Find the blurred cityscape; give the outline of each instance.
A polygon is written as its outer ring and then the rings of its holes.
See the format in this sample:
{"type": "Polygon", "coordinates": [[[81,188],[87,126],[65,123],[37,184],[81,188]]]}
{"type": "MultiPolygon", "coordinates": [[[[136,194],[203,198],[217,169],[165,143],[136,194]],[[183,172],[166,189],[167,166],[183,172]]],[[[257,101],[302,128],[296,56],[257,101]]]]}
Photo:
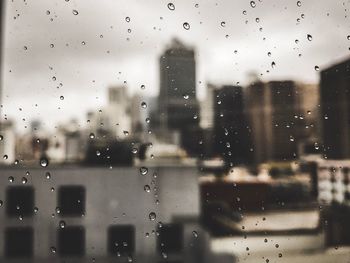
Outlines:
{"type": "MultiPolygon", "coordinates": [[[[110,184],[114,184],[113,172],[130,174],[130,178],[124,175],[123,184],[128,190],[128,182],[137,185],[131,178],[134,170],[144,175],[160,168],[168,169],[174,178],[186,168],[181,177],[189,177],[178,185],[169,179],[162,181],[168,191],[183,191],[182,203],[185,215],[198,216],[200,224],[213,238],[211,248],[218,253],[239,254],[248,262],[270,262],[256,243],[260,237],[273,244],[277,248],[283,244],[286,250],[290,243],[289,236],[299,240],[291,246],[300,255],[306,251],[313,251],[314,255],[309,262],[329,262],[331,256],[322,258],[325,250],[350,245],[350,229],[347,223],[350,217],[350,105],[350,57],[340,61],[329,61],[329,68],[314,67],[320,74],[320,82],[316,84],[304,83],[297,80],[284,79],[265,82],[259,79],[259,75],[251,73],[250,84],[242,86],[238,83],[219,84],[206,82],[206,97],[202,101],[198,99],[196,88],[196,47],[189,46],[175,37],[164,50],[159,59],[160,88],[158,97],[142,97],[138,94],[129,95],[127,84],[108,87],[107,104],[103,107],[86,113],[86,124],[82,125],[75,119],[59,125],[52,131],[45,130],[40,119],[33,120],[24,134],[16,132],[16,123],[2,116],[0,125],[0,173],[7,175],[2,185],[16,177],[22,177],[21,171],[27,171],[21,182],[26,185],[31,171],[49,171],[75,183],[80,180],[88,188],[94,184],[94,174],[88,171],[95,168],[110,184]],[[64,173],[65,169],[87,173],[85,180],[73,171],[71,178],[64,173]],[[247,258],[255,245],[257,251],[252,259],[247,258]],[[242,245],[247,236],[252,243],[251,247],[242,245]],[[240,243],[236,251],[231,245],[240,243]],[[192,200],[193,204],[186,204],[186,199],[192,200]]],[[[173,218],[169,215],[182,209],[170,200],[169,205],[175,209],[171,212],[162,207],[158,214],[170,222],[173,218]]],[[[290,262],[294,258],[275,253],[274,257],[290,262]]],[[[346,262],[347,252],[340,252],[339,262],[346,262]]],[[[96,186],[99,191],[106,189],[113,190],[105,186],[96,186]]],[[[17,217],[24,214],[9,210],[17,217]]],[[[176,229],[170,229],[169,235],[175,235],[176,229]]],[[[215,262],[231,262],[223,259],[215,262]]],[[[17,196],[26,196],[18,191],[17,196]]],[[[39,194],[40,198],[45,199],[44,194],[39,194]]],[[[31,179],[34,186],[38,183],[31,179]]]]}

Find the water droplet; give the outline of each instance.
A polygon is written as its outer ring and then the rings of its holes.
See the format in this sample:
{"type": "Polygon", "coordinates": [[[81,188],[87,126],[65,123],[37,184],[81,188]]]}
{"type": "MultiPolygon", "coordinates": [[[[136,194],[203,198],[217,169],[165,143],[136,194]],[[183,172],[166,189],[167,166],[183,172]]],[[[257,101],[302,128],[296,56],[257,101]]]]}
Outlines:
{"type": "Polygon", "coordinates": [[[4,140],[3,139],[3,136],[1,134],[0,136],[0,141],[4,140]]]}
{"type": "Polygon", "coordinates": [[[138,150],[137,148],[132,148],[131,152],[134,154],[137,154],[138,150]]]}
{"type": "Polygon", "coordinates": [[[183,24],[183,28],[186,30],[189,30],[190,28],[190,24],[188,22],[184,22],[183,24]]]}
{"type": "Polygon", "coordinates": [[[145,89],[145,85],[141,85],[141,89],[145,90],[143,89],[145,89]]]}
{"type": "Polygon", "coordinates": [[[54,44],[50,44],[50,48],[54,48],[54,44]]]}
{"type": "Polygon", "coordinates": [[[198,238],[198,232],[196,231],[192,231],[192,233],[193,237],[198,238]]]}
{"type": "Polygon", "coordinates": [[[80,13],[76,10],[72,10],[73,15],[78,15],[80,13]]]}
{"type": "Polygon", "coordinates": [[[256,7],[256,3],[253,1],[251,1],[250,4],[251,7],[254,8],[256,7]]]}
{"type": "Polygon", "coordinates": [[[271,63],[271,67],[274,68],[276,67],[276,63],[274,61],[271,63]]]}
{"type": "Polygon", "coordinates": [[[22,181],[21,179],[22,184],[26,184],[28,181],[29,180],[25,177],[22,177],[22,181]]]}
{"type": "Polygon", "coordinates": [[[301,5],[301,1],[297,1],[297,6],[300,7],[301,5]]]}
{"type": "Polygon", "coordinates": [[[8,180],[10,183],[14,182],[14,178],[15,177],[11,176],[9,178],[8,176],[8,180]]]}
{"type": "Polygon", "coordinates": [[[66,224],[65,221],[61,220],[59,223],[59,227],[61,228],[65,228],[66,224]]]}
{"type": "Polygon", "coordinates": [[[225,27],[226,26],[226,22],[222,21],[221,24],[222,27],[225,27]]]}
{"type": "Polygon", "coordinates": [[[26,50],[29,48],[26,46],[24,46],[23,49],[26,50]]]}
{"type": "Polygon", "coordinates": [[[347,40],[350,40],[350,35],[348,35],[347,38],[347,40]]]}
{"type": "Polygon", "coordinates": [[[35,214],[38,213],[39,210],[38,207],[34,207],[34,210],[33,210],[35,214]]]}
{"type": "Polygon", "coordinates": [[[3,155],[3,159],[6,160],[8,159],[8,155],[4,154],[6,155],[3,155]]]}
{"type": "Polygon", "coordinates": [[[156,220],[156,213],[152,212],[149,214],[149,219],[152,221],[156,220]]]}
{"type": "Polygon", "coordinates": [[[165,259],[169,258],[168,257],[167,253],[163,252],[161,253],[163,258],[165,259]]]}
{"type": "Polygon", "coordinates": [[[48,9],[46,12],[47,15],[50,15],[50,11],[48,9]]]}
{"type": "Polygon", "coordinates": [[[64,100],[64,96],[61,95],[60,98],[60,100],[64,100]]]}
{"type": "Polygon", "coordinates": [[[55,254],[56,252],[56,248],[52,246],[51,248],[50,246],[50,249],[51,253],[55,254]]]}
{"type": "Polygon", "coordinates": [[[147,124],[150,123],[150,118],[148,116],[145,120],[147,124]]]}
{"type": "Polygon", "coordinates": [[[130,20],[130,17],[127,17],[125,18],[126,22],[130,22],[131,18],[130,20]]]}
{"type": "Polygon", "coordinates": [[[45,175],[46,179],[50,179],[51,177],[51,176],[50,172],[46,172],[45,175]]]}
{"type": "Polygon", "coordinates": [[[3,205],[3,201],[1,199],[0,201],[0,207],[4,206],[3,205]]]}
{"type": "Polygon", "coordinates": [[[320,69],[319,66],[315,65],[317,66],[314,67],[316,71],[320,71],[318,70],[320,69]]]}
{"type": "Polygon", "coordinates": [[[94,133],[90,133],[89,136],[90,139],[94,139],[95,138],[95,134],[94,133]]]}
{"type": "Polygon", "coordinates": [[[184,94],[183,97],[186,101],[187,100],[189,99],[189,95],[188,94],[184,94]]]}
{"type": "Polygon", "coordinates": [[[312,35],[308,34],[307,35],[307,39],[310,41],[312,41],[312,37],[313,39],[312,35]]]}
{"type": "Polygon", "coordinates": [[[175,9],[175,5],[172,3],[168,3],[168,5],[167,6],[169,10],[174,11],[175,9]]]}
{"type": "Polygon", "coordinates": [[[86,42],[84,41],[81,42],[82,45],[86,45],[86,42]]]}
{"type": "Polygon", "coordinates": [[[146,167],[140,167],[140,170],[139,168],[141,175],[145,176],[148,172],[148,168],[146,167]]]}
{"type": "Polygon", "coordinates": [[[49,163],[48,159],[44,157],[43,156],[40,160],[40,166],[43,167],[47,167],[49,163]]]}
{"type": "Polygon", "coordinates": [[[152,190],[151,189],[149,185],[145,185],[144,187],[144,191],[148,193],[152,190]]]}
{"type": "Polygon", "coordinates": [[[143,109],[147,108],[147,106],[146,102],[142,102],[141,105],[141,106],[143,109]]]}

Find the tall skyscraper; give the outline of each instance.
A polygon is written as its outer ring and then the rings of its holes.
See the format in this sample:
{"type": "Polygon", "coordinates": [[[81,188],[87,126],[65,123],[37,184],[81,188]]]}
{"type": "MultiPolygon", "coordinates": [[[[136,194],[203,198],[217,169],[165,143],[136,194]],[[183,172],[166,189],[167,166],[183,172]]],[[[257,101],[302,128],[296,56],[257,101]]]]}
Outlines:
{"type": "Polygon", "coordinates": [[[290,160],[296,157],[298,153],[297,144],[298,139],[297,135],[298,127],[298,114],[299,112],[295,95],[296,89],[295,83],[291,81],[272,81],[267,83],[258,82],[248,87],[246,93],[248,118],[252,132],[254,157],[256,163],[267,161],[279,161],[290,160]]]}
{"type": "Polygon", "coordinates": [[[167,50],[160,56],[160,90],[158,102],[159,108],[160,127],[163,132],[174,131],[174,130],[182,132],[199,125],[199,107],[196,95],[196,70],[195,53],[193,49],[186,46],[179,41],[175,39],[167,50]]]}
{"type": "Polygon", "coordinates": [[[227,161],[234,165],[239,164],[247,164],[251,162],[251,152],[252,146],[250,140],[250,129],[247,122],[245,113],[243,93],[242,87],[238,86],[224,86],[219,89],[215,89],[214,94],[214,144],[215,152],[223,157],[227,161]]]}
{"type": "Polygon", "coordinates": [[[321,104],[322,112],[321,116],[322,124],[322,129],[325,154],[328,159],[346,159],[350,157],[350,58],[340,63],[329,67],[329,68],[322,70],[320,83],[321,99],[321,104]]]}

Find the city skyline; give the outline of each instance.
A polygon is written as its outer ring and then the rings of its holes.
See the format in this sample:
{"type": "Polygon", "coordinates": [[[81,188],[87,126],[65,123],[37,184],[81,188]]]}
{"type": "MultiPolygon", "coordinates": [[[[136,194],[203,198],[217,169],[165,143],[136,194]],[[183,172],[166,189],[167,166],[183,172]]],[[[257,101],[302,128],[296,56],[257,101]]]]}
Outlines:
{"type": "Polygon", "coordinates": [[[137,1],[130,3],[125,8],[111,1],[106,1],[104,5],[81,5],[81,1],[69,1],[62,3],[55,2],[49,3],[8,3],[6,16],[5,35],[4,84],[3,112],[18,123],[17,129],[22,129],[32,119],[42,119],[45,127],[52,129],[58,121],[66,121],[74,117],[84,121],[86,111],[105,105],[106,88],[114,84],[121,84],[126,81],[130,93],[138,92],[142,95],[156,95],[159,89],[158,60],[160,55],[175,36],[196,49],[197,73],[196,89],[200,100],[204,97],[207,83],[235,85],[238,81],[243,86],[249,83],[248,73],[255,70],[257,74],[263,73],[262,81],[289,79],[306,82],[318,82],[318,72],[313,68],[317,65],[321,68],[347,56],[349,42],[346,30],[338,25],[346,19],[346,4],[337,6],[325,2],[317,3],[317,9],[313,5],[314,1],[303,1],[300,7],[295,3],[270,4],[256,1],[256,7],[252,8],[248,2],[242,1],[234,5],[227,1],[214,3],[174,1],[175,10],[170,10],[166,3],[151,2],[146,5],[137,1]],[[113,19],[109,15],[101,17],[86,29],[90,13],[98,14],[115,12],[113,19]],[[275,25],[277,17],[270,15],[284,13],[284,18],[279,25],[275,25]],[[215,7],[221,16],[213,18],[208,15],[215,7]],[[337,48],[328,48],[330,38],[337,43],[337,48]],[[318,26],[325,26],[323,35],[318,34],[318,26]],[[183,26],[186,21],[191,27],[187,31],[183,26]],[[307,33],[314,37],[310,42],[307,38],[307,33]],[[335,36],[332,27],[339,27],[335,36]],[[147,89],[141,90],[140,85],[145,85],[147,89]],[[271,67],[272,62],[276,62],[276,68],[271,67]],[[152,8],[152,16],[146,12],[152,8]],[[72,10],[77,10],[78,14],[74,15],[72,10]],[[58,90],[59,83],[64,84],[58,90]],[[146,18],[150,23],[143,23],[146,18]],[[273,53],[269,58],[268,52],[273,53]]]}

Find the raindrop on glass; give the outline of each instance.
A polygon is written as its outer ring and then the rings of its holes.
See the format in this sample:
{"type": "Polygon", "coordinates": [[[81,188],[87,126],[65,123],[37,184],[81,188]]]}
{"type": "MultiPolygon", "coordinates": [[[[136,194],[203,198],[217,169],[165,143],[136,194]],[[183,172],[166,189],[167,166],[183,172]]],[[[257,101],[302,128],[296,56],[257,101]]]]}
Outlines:
{"type": "Polygon", "coordinates": [[[151,189],[149,185],[145,185],[144,187],[144,191],[148,193],[152,190],[151,189]]]}
{"type": "Polygon", "coordinates": [[[55,254],[56,252],[56,248],[55,247],[51,247],[50,249],[51,253],[55,254]]]}
{"type": "Polygon", "coordinates": [[[148,168],[146,167],[140,167],[140,171],[141,175],[145,176],[148,172],[148,168]]]}
{"type": "Polygon", "coordinates": [[[142,102],[141,105],[141,106],[143,109],[147,108],[147,106],[146,102],[142,102]]]}
{"type": "Polygon", "coordinates": [[[47,167],[49,163],[48,159],[44,157],[43,156],[40,160],[40,166],[43,167],[47,167]]]}
{"type": "Polygon", "coordinates": [[[61,228],[65,228],[66,224],[65,221],[61,220],[59,223],[59,227],[61,228]]]}
{"type": "Polygon", "coordinates": [[[152,221],[156,220],[156,213],[152,212],[149,214],[149,219],[152,221]]]}
{"type": "Polygon", "coordinates": [[[190,24],[188,22],[184,22],[186,23],[183,23],[183,27],[185,30],[189,30],[190,28],[190,24]]]}
{"type": "Polygon", "coordinates": [[[172,11],[175,10],[175,5],[172,3],[168,3],[167,8],[168,6],[168,9],[172,11]]]}
{"type": "Polygon", "coordinates": [[[138,150],[137,148],[132,148],[132,150],[131,150],[133,154],[137,154],[138,150]]]}

